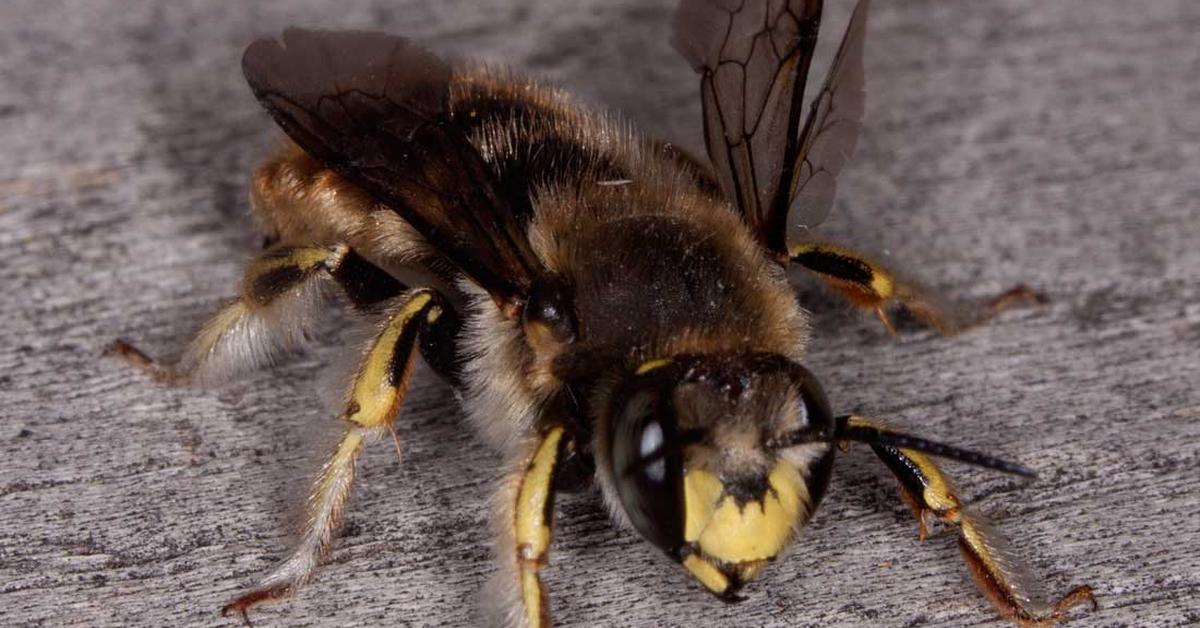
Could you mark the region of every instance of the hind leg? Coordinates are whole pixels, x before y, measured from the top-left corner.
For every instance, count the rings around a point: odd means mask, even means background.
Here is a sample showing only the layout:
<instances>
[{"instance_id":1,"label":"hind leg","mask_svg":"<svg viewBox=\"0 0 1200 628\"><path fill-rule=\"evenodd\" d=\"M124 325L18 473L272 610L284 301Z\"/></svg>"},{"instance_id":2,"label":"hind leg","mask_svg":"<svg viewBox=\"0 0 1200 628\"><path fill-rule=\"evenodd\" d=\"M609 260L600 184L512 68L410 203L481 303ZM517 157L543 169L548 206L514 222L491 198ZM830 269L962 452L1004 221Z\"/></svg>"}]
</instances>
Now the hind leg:
<instances>
[{"instance_id":1,"label":"hind leg","mask_svg":"<svg viewBox=\"0 0 1200 628\"><path fill-rule=\"evenodd\" d=\"M407 276L406 271L416 272L440 256L399 214L305 153L289 142L256 169L250 188L250 204L253 215L268 242L291 246L303 246L345 243L366 259L398 276ZM426 285L439 278L430 273L423 273L409 282L413 285Z\"/></svg>"},{"instance_id":2,"label":"hind leg","mask_svg":"<svg viewBox=\"0 0 1200 628\"><path fill-rule=\"evenodd\" d=\"M1007 307L1024 302L1038 302L1043 298L1028 286L1018 285L994 297L983 304L965 308L955 308L939 302L925 291L899 279L893 271L858 252L840 246L823 243L794 244L790 249L790 261L814 273L828 286L859 308L873 311L890 334L895 335L895 329L888 313L889 306L901 305L918 319L946 335L951 335L985 322Z\"/></svg>"},{"instance_id":3,"label":"hind leg","mask_svg":"<svg viewBox=\"0 0 1200 628\"><path fill-rule=\"evenodd\" d=\"M158 380L171 383L213 383L227 380L235 375L273 363L284 353L300 344L310 333L321 311L327 307L334 285L339 286L357 307L365 307L403 292L405 286L361 257L344 244L328 247L280 247L269 250L251 262L246 269L238 299L223 308L206 323L189 343L179 359L170 363L157 362L125 340L117 340L111 347L112 352L148 372Z\"/></svg>"},{"instance_id":4,"label":"hind leg","mask_svg":"<svg viewBox=\"0 0 1200 628\"><path fill-rule=\"evenodd\" d=\"M224 308L205 325L174 364L158 363L129 343L119 339L110 350L163 381L176 382L192 381L215 382L275 361L284 352L302 342L328 300L331 284L339 284L359 307L399 294L405 287L394 274L411 272L423 283L437 284L436 278L425 277L418 269L431 257L419 235L396 214L289 142L255 171L250 192L251 207L270 248L249 264L242 282L241 298Z\"/></svg>"}]
</instances>

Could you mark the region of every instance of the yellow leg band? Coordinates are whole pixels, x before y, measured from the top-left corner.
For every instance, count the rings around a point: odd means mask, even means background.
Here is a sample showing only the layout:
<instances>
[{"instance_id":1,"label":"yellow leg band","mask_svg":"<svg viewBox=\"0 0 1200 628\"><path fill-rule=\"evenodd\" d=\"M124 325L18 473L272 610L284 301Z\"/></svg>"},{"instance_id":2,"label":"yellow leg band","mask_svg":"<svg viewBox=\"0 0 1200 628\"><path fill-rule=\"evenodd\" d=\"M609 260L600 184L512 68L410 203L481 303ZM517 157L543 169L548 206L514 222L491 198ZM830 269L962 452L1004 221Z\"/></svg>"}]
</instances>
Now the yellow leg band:
<instances>
[{"instance_id":1,"label":"yellow leg band","mask_svg":"<svg viewBox=\"0 0 1200 628\"><path fill-rule=\"evenodd\" d=\"M407 388L417 348L417 331L423 322L432 322L440 313L440 308L435 304L432 291L418 290L392 315L373 343L354 380L347 409L342 418L364 427L376 427L390 424L395 419Z\"/></svg>"},{"instance_id":2,"label":"yellow leg band","mask_svg":"<svg viewBox=\"0 0 1200 628\"><path fill-rule=\"evenodd\" d=\"M559 459L564 431L563 427L555 427L546 432L536 449L521 479L516 501L514 526L517 560L520 572L521 595L528 627L549 626L549 611L538 572L547 562L552 530L553 481L555 469Z\"/></svg>"}]
</instances>

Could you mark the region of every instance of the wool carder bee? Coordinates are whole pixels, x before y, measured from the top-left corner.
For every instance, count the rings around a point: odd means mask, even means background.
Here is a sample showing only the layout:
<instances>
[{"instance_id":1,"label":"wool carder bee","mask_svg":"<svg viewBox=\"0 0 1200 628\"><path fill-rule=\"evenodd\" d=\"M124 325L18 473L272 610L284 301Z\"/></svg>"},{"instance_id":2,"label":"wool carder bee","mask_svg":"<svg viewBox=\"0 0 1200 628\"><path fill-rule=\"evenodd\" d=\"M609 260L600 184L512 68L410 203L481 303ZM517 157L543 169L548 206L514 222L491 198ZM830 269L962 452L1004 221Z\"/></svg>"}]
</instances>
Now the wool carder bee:
<instances>
[{"instance_id":1,"label":"wool carder bee","mask_svg":"<svg viewBox=\"0 0 1200 628\"><path fill-rule=\"evenodd\" d=\"M640 534L720 599L728 601L790 545L823 498L839 444L865 442L895 475L921 526L936 520L952 528L975 580L1001 614L1025 625L1054 624L1071 606L1094 599L1083 585L1058 598L1043 598L993 527L964 505L933 457L944 457L1019 475L1033 475L1026 467L903 433L860 415L835 415L815 375L803 365L811 325L788 279L788 268L807 270L892 330L888 310L899 306L943 333L956 333L1032 292L1018 287L969 312L947 309L887 268L848 247L814 239L811 231L830 210L836 176L854 150L864 111L863 59L868 0L858 2L825 81L807 108L803 94L823 12L821 0L682 0L674 26L674 44L700 75L707 163L668 143L645 139L619 118L587 109L561 91L498 69L443 61L403 38L379 33L289 29L279 40L257 40L244 52L243 69L254 94L291 140L254 174L250 201L270 245L247 269L239 298L216 314L174 363L157 363L125 342L116 351L166 381L217 381L269 363L302 340L321 313L342 303L381 321L345 391L342 436L311 490L303 535L287 559L224 609L244 615L256 603L288 595L308 581L332 542L364 445L394 432L418 353L461 394L469 420L511 469L498 489L496 624L548 627L550 603L539 574L549 564L554 495L562 487L596 485L616 525Z\"/></svg>"}]
</instances>

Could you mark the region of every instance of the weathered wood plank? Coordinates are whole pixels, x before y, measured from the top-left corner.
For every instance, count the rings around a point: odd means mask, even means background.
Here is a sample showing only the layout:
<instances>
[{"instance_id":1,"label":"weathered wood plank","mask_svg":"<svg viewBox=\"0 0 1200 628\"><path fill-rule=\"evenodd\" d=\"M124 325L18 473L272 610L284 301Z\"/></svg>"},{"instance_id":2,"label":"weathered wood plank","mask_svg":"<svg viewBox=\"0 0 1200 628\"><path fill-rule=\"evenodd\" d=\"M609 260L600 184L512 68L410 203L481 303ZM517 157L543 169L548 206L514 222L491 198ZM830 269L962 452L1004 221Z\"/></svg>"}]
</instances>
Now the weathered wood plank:
<instances>
[{"instance_id":1,"label":"weathered wood plank","mask_svg":"<svg viewBox=\"0 0 1200 628\"><path fill-rule=\"evenodd\" d=\"M170 353L227 296L256 242L244 205L246 174L276 135L241 81L238 61L245 42L290 24L380 28L413 35L443 53L480 56L552 78L670 138L699 147L694 80L665 42L671 2L428 2L402 1L251 3L15 0L0 7L0 401L0 625L215 625L217 608L283 554L290 517L330 438L332 413L321 403L321 374L345 351L338 333L292 363L217 390L160 389L99 353L117 335L135 338L154 353ZM1131 3L1112 0L953 2L877 3L868 38L868 107L865 137L841 185L837 216L826 233L881 248L944 292L977 298L1022 280L1048 293L1050 304L1006 314L992 326L949 340L916 330L892 341L875 324L815 298L817 334L811 361L838 406L887 418L928 435L1022 460L1043 475L1035 485L959 467L965 493L1008 530L1054 590L1085 581L1095 586L1103 610L1082 616L1077 625L1177 625L1200 622L1200 504L1194 489L1200 450L1200 59L1200 5L1184 0ZM590 496L564 498L553 565L545 572L561 625L1001 625L970 582L949 537L920 544L892 482L864 450L843 457L825 505L792 555L772 566L739 606L722 606L645 544L615 530ZM471 622L474 598L490 572L486 503L498 461L467 433L448 388L422 373L402 424L405 464L386 446L366 454L361 487L331 562L296 600L257 613L263 625L458 625ZM830 2L831 30L849 13L847 2Z\"/></svg>"}]
</instances>

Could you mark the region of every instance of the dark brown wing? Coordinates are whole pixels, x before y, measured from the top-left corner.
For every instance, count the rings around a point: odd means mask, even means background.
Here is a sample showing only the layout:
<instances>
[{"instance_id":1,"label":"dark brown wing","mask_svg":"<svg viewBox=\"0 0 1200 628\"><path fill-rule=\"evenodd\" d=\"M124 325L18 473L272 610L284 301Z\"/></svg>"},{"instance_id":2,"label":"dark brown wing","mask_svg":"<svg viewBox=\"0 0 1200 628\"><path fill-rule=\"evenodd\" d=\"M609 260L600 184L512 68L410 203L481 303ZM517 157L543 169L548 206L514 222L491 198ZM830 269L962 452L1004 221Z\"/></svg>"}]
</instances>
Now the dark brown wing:
<instances>
[{"instance_id":1,"label":"dark brown wing","mask_svg":"<svg viewBox=\"0 0 1200 628\"><path fill-rule=\"evenodd\" d=\"M287 134L306 151L395 210L465 273L504 306L521 300L541 270L526 237L521 216L528 213L502 194L495 174L466 136L451 123L448 109L451 69L440 59L404 39L380 33L320 31L288 29L281 40L260 39L246 49L242 67L253 92Z\"/></svg>"},{"instance_id":2,"label":"dark brown wing","mask_svg":"<svg viewBox=\"0 0 1200 628\"><path fill-rule=\"evenodd\" d=\"M836 176L854 152L862 125L865 100L865 80L863 67L864 45L869 0L859 0L823 86L811 105L800 143L800 162L795 168L792 182L790 211L787 220L787 231L792 241L799 239L800 231L817 225L827 217L832 206L836 188Z\"/></svg>"},{"instance_id":3,"label":"dark brown wing","mask_svg":"<svg viewBox=\"0 0 1200 628\"><path fill-rule=\"evenodd\" d=\"M831 74L802 128L803 93L820 23L822 4L821 0L682 0L676 19L674 45L700 74L706 145L726 195L738 207L764 247L782 256L786 253L789 222L815 224L814 218L823 218L832 199L831 180L853 150L862 116L861 52L867 0L860 1ZM795 200L813 197L814 205L797 206ZM820 185L829 190L816 193ZM852 127L854 133L840 133Z\"/></svg>"}]
</instances>

